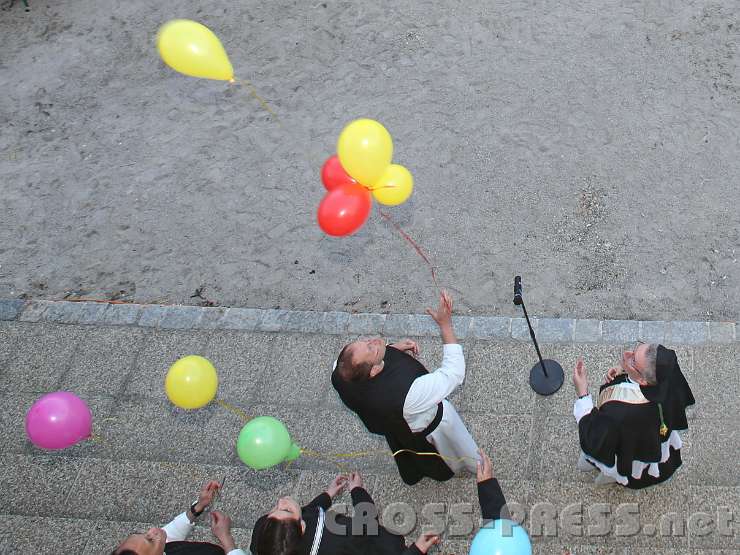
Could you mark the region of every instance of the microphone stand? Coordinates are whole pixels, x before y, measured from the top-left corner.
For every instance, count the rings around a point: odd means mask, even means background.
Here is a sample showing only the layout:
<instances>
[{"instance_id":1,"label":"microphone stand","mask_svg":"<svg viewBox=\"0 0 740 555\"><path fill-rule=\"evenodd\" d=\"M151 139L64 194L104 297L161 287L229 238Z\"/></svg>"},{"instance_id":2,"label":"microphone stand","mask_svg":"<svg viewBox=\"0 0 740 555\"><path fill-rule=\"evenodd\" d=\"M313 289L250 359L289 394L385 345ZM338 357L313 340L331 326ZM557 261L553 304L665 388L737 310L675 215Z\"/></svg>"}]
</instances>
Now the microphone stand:
<instances>
[{"instance_id":1,"label":"microphone stand","mask_svg":"<svg viewBox=\"0 0 740 555\"><path fill-rule=\"evenodd\" d=\"M521 276L516 276L514 287L514 304L521 306L529 329L530 335L538 356L539 362L534 365L530 371L530 385L534 391L540 395L546 396L551 395L558 391L564 382L564 372L560 364L554 360L548 359L543 360L538 343L525 306L522 295L522 291Z\"/></svg>"}]
</instances>

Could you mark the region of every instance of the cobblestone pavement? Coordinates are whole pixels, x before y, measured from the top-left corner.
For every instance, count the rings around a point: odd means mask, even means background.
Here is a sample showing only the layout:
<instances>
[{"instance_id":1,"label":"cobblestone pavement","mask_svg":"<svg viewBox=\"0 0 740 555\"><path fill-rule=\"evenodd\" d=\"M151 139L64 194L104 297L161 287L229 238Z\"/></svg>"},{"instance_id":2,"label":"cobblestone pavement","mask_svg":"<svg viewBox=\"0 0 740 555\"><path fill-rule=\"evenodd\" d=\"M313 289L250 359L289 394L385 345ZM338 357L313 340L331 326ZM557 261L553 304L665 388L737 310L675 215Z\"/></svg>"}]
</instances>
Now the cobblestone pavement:
<instances>
[{"instance_id":1,"label":"cobblestone pavement","mask_svg":"<svg viewBox=\"0 0 740 555\"><path fill-rule=\"evenodd\" d=\"M325 453L383 450L351 463L366 475L368 487L382 509L403 501L418 511L419 520L407 536L412 539L427 522L421 507L442 502L441 514L451 516L442 553L466 554L470 535L459 533L453 511L476 498L473 477L457 477L445 484L425 481L413 488L402 484L381 440L368 434L339 401L329 383L330 364L343 343L358 334L382 331L393 337L412 335L420 342L424 362L431 368L441 360L441 345L426 318L414 315L368 315L231 309L0 301L0 396L0 443L5 463L0 471L0 487L7 499L0 520L0 554L58 553L103 554L130 531L164 523L189 504L204 479L227 479L220 507L234 517L236 541L246 547L253 522L282 494L290 493L304 502L324 488L336 470L331 463L305 455L292 464L258 472L243 466L233 449L242 420L216 403L190 413L174 408L164 396L163 379L170 364L185 354L202 354L214 362L220 378L218 398L252 416L266 414L281 418L301 447ZM685 435L684 466L667 484L637 493L614 486L598 488L574 467L578 451L576 426L572 414L573 392L568 380L560 392L546 399L534 395L527 384L527 371L536 357L514 320L491 318L459 318L456 324L463 340L467 363L467 381L451 398L481 446L492 455L495 471L510 502L522 503L537 554L560 554L566 547L574 554L740 554L740 485L738 481L740 381L738 375L740 352L733 324L606 322L539 320L543 354L560 361L568 374L579 355L584 355L594 388L605 370L617 359L625 343L641 337L659 339L676 350L698 402ZM38 451L25 439L23 415L40 394L61 389L74 391L88 402L94 414L96 439L56 453ZM599 536L595 512L601 503L638 505L640 532L619 536L614 524ZM582 529L568 525L566 516L579 501L583 506ZM734 511L733 535L723 535L716 524L729 511ZM550 502L560 516L555 529L538 512ZM686 525L671 535L667 526L671 512ZM198 525L194 537L210 538L208 528ZM703 526L701 512L711 515L715 525Z\"/></svg>"}]
</instances>

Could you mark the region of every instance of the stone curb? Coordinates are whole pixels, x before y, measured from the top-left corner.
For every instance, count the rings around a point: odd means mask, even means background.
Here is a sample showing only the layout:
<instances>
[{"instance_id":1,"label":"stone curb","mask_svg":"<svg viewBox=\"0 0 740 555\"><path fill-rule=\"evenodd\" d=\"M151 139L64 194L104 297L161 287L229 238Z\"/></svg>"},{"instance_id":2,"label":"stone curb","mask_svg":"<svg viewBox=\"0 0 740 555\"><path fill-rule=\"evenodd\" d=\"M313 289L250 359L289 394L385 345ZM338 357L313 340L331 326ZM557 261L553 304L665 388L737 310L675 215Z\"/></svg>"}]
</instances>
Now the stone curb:
<instances>
[{"instance_id":1,"label":"stone curb","mask_svg":"<svg viewBox=\"0 0 740 555\"><path fill-rule=\"evenodd\" d=\"M391 336L438 336L438 330L431 317L425 314L394 314L303 311L292 310L164 305L114 304L88 302L0 299L0 320L9 321L62 323L66 324L135 326L161 329L190 330L224 330L307 333L338 335L381 334ZM541 343L587 343L620 344L642 341L685 345L733 343L739 341L736 322L602 320L558 318L532 318L532 325ZM529 331L524 318L492 316L455 316L453 322L456 334L461 339L530 341Z\"/></svg>"}]
</instances>

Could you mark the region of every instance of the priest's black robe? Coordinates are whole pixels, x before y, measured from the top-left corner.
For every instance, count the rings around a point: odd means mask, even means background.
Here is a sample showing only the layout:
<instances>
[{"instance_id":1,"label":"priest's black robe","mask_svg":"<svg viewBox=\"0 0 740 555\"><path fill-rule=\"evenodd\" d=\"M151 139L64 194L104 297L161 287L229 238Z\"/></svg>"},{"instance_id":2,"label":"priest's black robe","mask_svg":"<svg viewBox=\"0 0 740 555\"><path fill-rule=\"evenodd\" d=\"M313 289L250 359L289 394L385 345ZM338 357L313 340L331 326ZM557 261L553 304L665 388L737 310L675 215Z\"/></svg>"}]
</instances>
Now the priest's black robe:
<instances>
[{"instance_id":1,"label":"priest's black robe","mask_svg":"<svg viewBox=\"0 0 740 555\"><path fill-rule=\"evenodd\" d=\"M377 513L374 518L377 525L377 534L367 534L368 530L363 530L363 535L353 535L352 519L343 515L337 515L333 517L337 525L343 528L344 533L336 533L324 523L318 551L318 555L420 555L421 551L413 544L407 548L403 537L390 532L377 523ZM306 525L297 553L301 555L310 555L319 522L320 511L328 511L332 504L332 498L325 492L318 496L302 509L302 518ZM368 505L374 505L372 498L364 488L356 487L351 490L352 503L356 510L367 510ZM263 515L255 524L250 549L254 555L273 555L258 553L256 549L260 531L264 525L267 515Z\"/></svg>"},{"instance_id":2,"label":"priest's black robe","mask_svg":"<svg viewBox=\"0 0 740 555\"><path fill-rule=\"evenodd\" d=\"M495 477L478 483L478 495L482 518L485 520L496 520L502 518L502 511L506 505L506 501L498 480Z\"/></svg>"},{"instance_id":3,"label":"priest's black robe","mask_svg":"<svg viewBox=\"0 0 740 555\"><path fill-rule=\"evenodd\" d=\"M632 489L639 489L660 483L670 478L681 465L680 440L676 431L688 429L685 408L694 404L695 400L687 382L679 368L675 352L659 345L657 350L656 385L639 387L644 402L626 402L611 399L581 418L578 424L581 449L586 456L607 468L615 468L621 480L627 479L626 486ZM600 387L600 394L609 388L618 387L628 381L627 375L621 375ZM648 471L651 465L658 470L658 477Z\"/></svg>"},{"instance_id":4,"label":"priest's black robe","mask_svg":"<svg viewBox=\"0 0 740 555\"><path fill-rule=\"evenodd\" d=\"M225 555L225 552L223 548L217 545L205 542L179 541L165 543L164 555Z\"/></svg>"}]
</instances>

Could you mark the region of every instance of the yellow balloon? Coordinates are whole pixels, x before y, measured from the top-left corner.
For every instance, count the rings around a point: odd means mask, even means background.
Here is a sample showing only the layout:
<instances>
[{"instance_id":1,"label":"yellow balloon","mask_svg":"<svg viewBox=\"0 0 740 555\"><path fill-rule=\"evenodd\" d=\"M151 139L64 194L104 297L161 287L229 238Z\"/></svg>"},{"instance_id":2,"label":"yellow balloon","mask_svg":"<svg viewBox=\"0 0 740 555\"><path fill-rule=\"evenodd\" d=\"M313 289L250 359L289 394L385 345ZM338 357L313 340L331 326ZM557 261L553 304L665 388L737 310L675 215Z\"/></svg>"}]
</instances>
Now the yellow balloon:
<instances>
[{"instance_id":1,"label":"yellow balloon","mask_svg":"<svg viewBox=\"0 0 740 555\"><path fill-rule=\"evenodd\" d=\"M337 146L337 152L341 165L349 175L362 184L368 186L376 182L384 173L392 160L393 148L392 137L382 124L370 119L358 119L346 126L340 135Z\"/></svg>"},{"instance_id":2,"label":"yellow balloon","mask_svg":"<svg viewBox=\"0 0 740 555\"><path fill-rule=\"evenodd\" d=\"M195 77L229 81L233 80L233 69L228 57L221 43L217 37L209 28L195 21L180 19L169 21L160 28L157 39L157 48L164 62L177 71L190 76Z\"/></svg>"},{"instance_id":3,"label":"yellow balloon","mask_svg":"<svg viewBox=\"0 0 740 555\"><path fill-rule=\"evenodd\" d=\"M395 164L390 164L380 179L372 185L372 194L377 201L382 204L391 206L398 205L406 201L412 193L413 189L413 178L411 173L403 166Z\"/></svg>"},{"instance_id":4,"label":"yellow balloon","mask_svg":"<svg viewBox=\"0 0 740 555\"><path fill-rule=\"evenodd\" d=\"M170 368L166 377L165 384L166 393L170 401L178 407L186 409L196 409L204 406L214 399L218 386L218 379L216 371L212 363L205 358L197 355L190 355L177 360Z\"/></svg>"}]
</instances>

